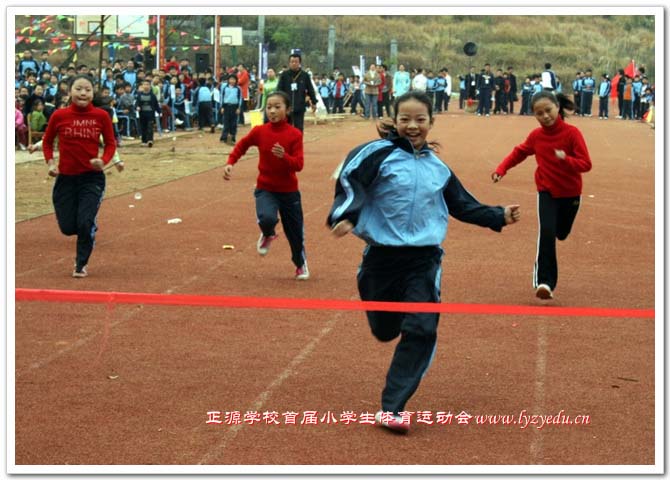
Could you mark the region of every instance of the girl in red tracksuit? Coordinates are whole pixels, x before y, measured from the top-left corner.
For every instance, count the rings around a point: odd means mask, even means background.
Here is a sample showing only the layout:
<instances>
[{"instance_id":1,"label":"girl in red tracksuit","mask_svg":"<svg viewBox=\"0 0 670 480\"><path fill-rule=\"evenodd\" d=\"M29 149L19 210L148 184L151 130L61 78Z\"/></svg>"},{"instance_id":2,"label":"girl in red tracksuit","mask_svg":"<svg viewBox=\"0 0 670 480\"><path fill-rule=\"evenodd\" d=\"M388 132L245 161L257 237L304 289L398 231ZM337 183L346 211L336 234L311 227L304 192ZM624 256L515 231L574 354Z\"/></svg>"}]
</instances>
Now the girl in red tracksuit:
<instances>
[{"instance_id":1,"label":"girl in red tracksuit","mask_svg":"<svg viewBox=\"0 0 670 480\"><path fill-rule=\"evenodd\" d=\"M255 127L243 138L237 144L230 154L224 170L224 180L230 180L234 164L253 146L259 147L259 171L255 192L257 220L261 231L257 244L257 252L262 256L267 254L271 244L277 237L275 230L279 214L285 234L290 244L293 262L296 267L295 276L296 280L307 280L309 276L304 247L304 230L302 206L296 173L302 170L304 164L302 132L287 123L287 116L290 109L290 101L288 95L280 90L267 95L265 111L270 122Z\"/></svg>"},{"instance_id":2,"label":"girl in red tracksuit","mask_svg":"<svg viewBox=\"0 0 670 480\"><path fill-rule=\"evenodd\" d=\"M92 106L94 87L90 76L82 74L74 77L70 83L71 106L56 110L50 118L43 139L42 146L45 159L49 167L49 175L56 177L52 197L59 228L66 235L77 235L76 258L72 276L76 278L87 277L87 264L93 249L97 229L96 218L104 194L105 184L104 166L110 162L115 152L116 146L112 122L108 114L103 110ZM59 144L59 157L58 166L54 161L53 143L57 137ZM99 154L99 140L101 133L104 141L104 152Z\"/></svg>"},{"instance_id":3,"label":"girl in red tracksuit","mask_svg":"<svg viewBox=\"0 0 670 480\"><path fill-rule=\"evenodd\" d=\"M538 298L546 300L553 298L553 292L557 284L558 272L556 253L556 239L565 240L569 234L579 208L582 189L582 173L588 172L592 166L588 150L581 132L574 126L564 123L564 110L574 111L574 103L563 95L543 90L532 97L531 108L541 126L532 131L524 142L516 146L513 150L500 164L492 174L493 181L497 182L506 174L509 169L520 163L528 156L535 155L537 163L535 177L538 193L539 238L537 255L534 267L533 284Z\"/></svg>"}]
</instances>

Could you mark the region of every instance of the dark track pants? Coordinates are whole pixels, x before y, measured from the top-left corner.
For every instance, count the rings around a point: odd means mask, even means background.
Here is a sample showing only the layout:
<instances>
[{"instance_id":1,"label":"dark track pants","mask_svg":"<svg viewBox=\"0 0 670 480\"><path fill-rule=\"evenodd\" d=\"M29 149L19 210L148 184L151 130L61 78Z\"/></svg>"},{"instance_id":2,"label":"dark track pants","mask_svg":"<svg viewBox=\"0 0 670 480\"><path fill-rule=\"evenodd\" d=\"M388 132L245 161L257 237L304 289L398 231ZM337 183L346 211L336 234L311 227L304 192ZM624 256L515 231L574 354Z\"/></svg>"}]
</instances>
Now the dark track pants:
<instances>
[{"instance_id":1,"label":"dark track pants","mask_svg":"<svg viewBox=\"0 0 670 480\"><path fill-rule=\"evenodd\" d=\"M365 301L424 302L440 303L440 288L442 248L436 247L367 247L358 275L358 286L361 299ZM386 384L381 397L382 410L397 413L404 410L406 403L414 393L430 365L435 351L439 313L411 313L368 311L367 315L369 324L373 334L378 340L385 342L390 341L400 336L400 340L396 347L386 378Z\"/></svg>"},{"instance_id":2,"label":"dark track pants","mask_svg":"<svg viewBox=\"0 0 670 480\"><path fill-rule=\"evenodd\" d=\"M481 89L480 92L478 108L478 113L483 114L489 114L491 109L491 89Z\"/></svg>"},{"instance_id":3,"label":"dark track pants","mask_svg":"<svg viewBox=\"0 0 670 480\"><path fill-rule=\"evenodd\" d=\"M237 104L223 104L223 129L221 135L219 139L225 141L229 134L233 139L237 139L236 138L238 123L238 116L236 110L239 108Z\"/></svg>"},{"instance_id":4,"label":"dark track pants","mask_svg":"<svg viewBox=\"0 0 670 480\"><path fill-rule=\"evenodd\" d=\"M154 142L153 141L154 135L154 123L155 113L153 110L150 112L140 112L139 117L140 126L141 134L141 141L145 144L150 141Z\"/></svg>"},{"instance_id":5,"label":"dark track pants","mask_svg":"<svg viewBox=\"0 0 670 480\"><path fill-rule=\"evenodd\" d=\"M96 219L104 193L106 180L103 172L92 172L79 175L57 175L52 194L53 203L59 227L62 233L68 236L77 235L76 256L76 266L78 270L87 264L94 246L97 228Z\"/></svg>"},{"instance_id":6,"label":"dark track pants","mask_svg":"<svg viewBox=\"0 0 670 480\"><path fill-rule=\"evenodd\" d=\"M256 207L257 221L264 236L270 236L275 235L275 227L278 222L278 213L280 217L283 228L291 249L293 263L298 268L304 265L306 259L304 247L304 230L303 213L301 203L301 195L299 191L286 193L280 192L271 192L255 188L254 194L256 201Z\"/></svg>"},{"instance_id":7,"label":"dark track pants","mask_svg":"<svg viewBox=\"0 0 670 480\"><path fill-rule=\"evenodd\" d=\"M534 289L540 284L547 284L553 291L557 285L558 273L556 250L556 239L565 240L569 234L580 206L580 197L553 198L549 192L538 192L538 201L539 233L537 256L534 268L533 283Z\"/></svg>"},{"instance_id":8,"label":"dark track pants","mask_svg":"<svg viewBox=\"0 0 670 480\"><path fill-rule=\"evenodd\" d=\"M581 95L581 106L580 110L582 115L591 115L592 113L593 91L582 91L580 97Z\"/></svg>"},{"instance_id":9,"label":"dark track pants","mask_svg":"<svg viewBox=\"0 0 670 480\"><path fill-rule=\"evenodd\" d=\"M304 122L305 110L298 112L294 111L289 114L289 120L290 124L301 131L304 131Z\"/></svg>"}]
</instances>

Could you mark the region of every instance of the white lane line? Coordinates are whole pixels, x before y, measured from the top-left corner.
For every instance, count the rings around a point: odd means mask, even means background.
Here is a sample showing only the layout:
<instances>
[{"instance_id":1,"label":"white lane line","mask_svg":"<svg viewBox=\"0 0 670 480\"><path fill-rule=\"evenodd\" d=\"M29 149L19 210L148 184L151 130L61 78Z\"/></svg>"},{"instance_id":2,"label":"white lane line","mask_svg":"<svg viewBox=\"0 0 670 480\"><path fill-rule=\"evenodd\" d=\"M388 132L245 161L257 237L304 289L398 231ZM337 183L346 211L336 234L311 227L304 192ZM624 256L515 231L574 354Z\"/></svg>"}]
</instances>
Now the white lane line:
<instances>
[{"instance_id":1,"label":"white lane line","mask_svg":"<svg viewBox=\"0 0 670 480\"><path fill-rule=\"evenodd\" d=\"M296 374L297 368L312 354L319 342L331 332L343 314L340 313L328 321L323 329L292 359L288 365L259 395L245 411L261 411L270 397L287 379ZM198 463L199 465L208 464L221 464L225 463L224 457L227 446L233 441L244 425L243 423L234 425L227 429L222 439L202 457ZM198 426L194 431L199 431L202 427Z\"/></svg>"},{"instance_id":2,"label":"white lane line","mask_svg":"<svg viewBox=\"0 0 670 480\"><path fill-rule=\"evenodd\" d=\"M547 351L547 327L545 319L539 318L537 337L537 352L535 374L534 397L534 402L532 414L542 414L545 403L545 390ZM542 464L543 446L542 442L543 432L537 428L533 428L534 434L530 447L530 464Z\"/></svg>"}]
</instances>

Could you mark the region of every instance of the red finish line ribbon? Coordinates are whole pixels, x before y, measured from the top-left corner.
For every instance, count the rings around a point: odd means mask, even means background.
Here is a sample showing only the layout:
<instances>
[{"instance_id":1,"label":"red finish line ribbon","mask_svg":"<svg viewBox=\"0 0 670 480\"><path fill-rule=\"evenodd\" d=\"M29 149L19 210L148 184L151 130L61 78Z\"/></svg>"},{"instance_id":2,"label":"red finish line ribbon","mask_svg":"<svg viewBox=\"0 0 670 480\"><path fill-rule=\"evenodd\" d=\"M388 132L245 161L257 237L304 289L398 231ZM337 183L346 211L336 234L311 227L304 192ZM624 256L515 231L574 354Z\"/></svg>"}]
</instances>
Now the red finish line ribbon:
<instances>
[{"instance_id":1,"label":"red finish line ribbon","mask_svg":"<svg viewBox=\"0 0 670 480\"><path fill-rule=\"evenodd\" d=\"M64 303L139 304L159 305L267 309L376 311L426 313L443 313L481 315L564 316L573 317L613 317L636 318L655 318L654 309L633 309L578 307L531 306L515 305L483 304L378 302L366 301L293 298L249 297L190 295L143 293L57 290L16 288L15 293L16 301L60 302Z\"/></svg>"}]
</instances>

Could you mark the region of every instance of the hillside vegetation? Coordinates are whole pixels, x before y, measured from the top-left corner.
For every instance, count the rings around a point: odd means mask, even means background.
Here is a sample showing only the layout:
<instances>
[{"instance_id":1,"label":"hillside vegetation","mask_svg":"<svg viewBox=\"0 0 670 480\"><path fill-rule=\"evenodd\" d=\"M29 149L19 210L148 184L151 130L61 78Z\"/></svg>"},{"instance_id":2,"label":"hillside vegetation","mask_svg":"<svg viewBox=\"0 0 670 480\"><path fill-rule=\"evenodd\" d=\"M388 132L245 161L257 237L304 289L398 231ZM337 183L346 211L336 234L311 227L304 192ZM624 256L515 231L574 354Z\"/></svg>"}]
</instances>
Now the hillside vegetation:
<instances>
[{"instance_id":1,"label":"hillside vegetation","mask_svg":"<svg viewBox=\"0 0 670 480\"><path fill-rule=\"evenodd\" d=\"M276 60L285 64L286 51L299 45L306 54L304 63L312 65L313 71L325 67L324 56L326 52L328 25L334 25L336 33L335 65L347 67L358 63L358 55L381 56L385 62L391 63L389 42L394 38L398 44L398 62L411 67L423 67L435 70L447 66L452 74L464 73L471 63L479 69L487 62L494 68L514 66L517 75L543 71L544 62L550 62L564 81L573 79L576 69L592 68L595 76L624 67L631 59L646 66L647 71L653 78L655 38L654 16L380 16L266 17L266 40L270 41L271 53L283 52ZM478 47L477 55L469 58L462 51L466 42L475 42ZM249 29L255 29L255 17L247 18ZM226 19L235 22L235 16ZM292 39L290 32L296 32Z\"/></svg>"}]
</instances>

